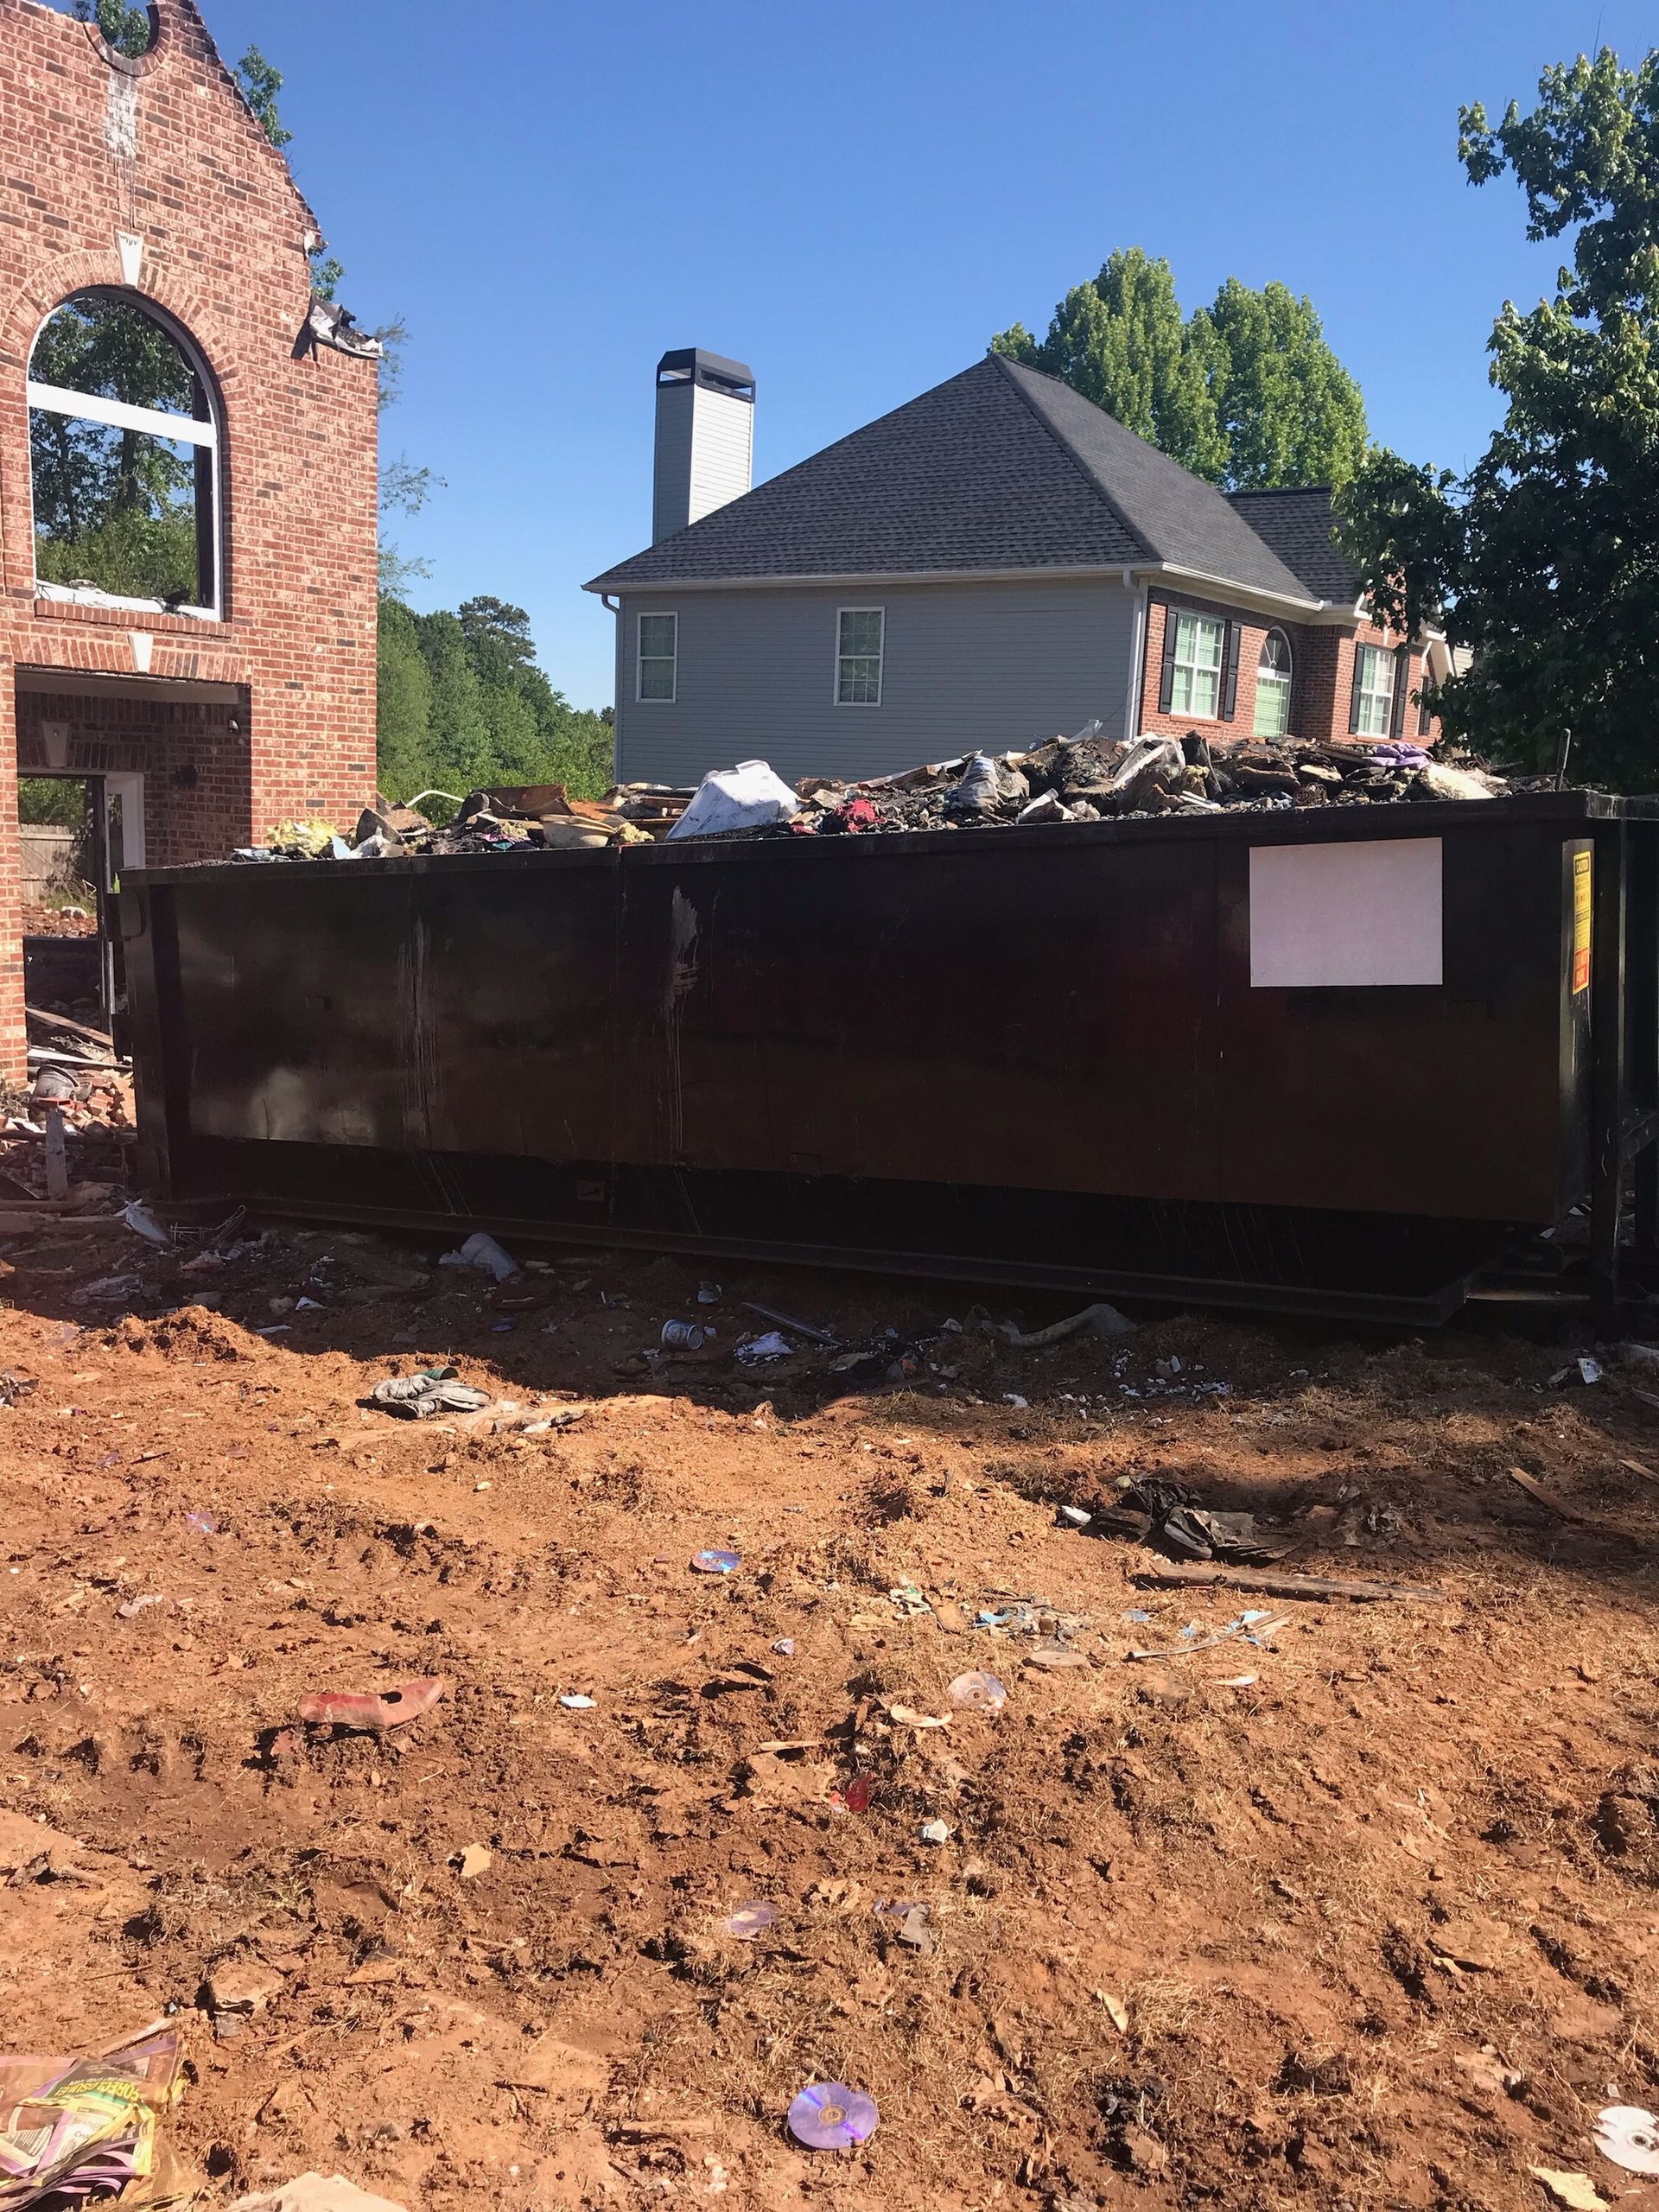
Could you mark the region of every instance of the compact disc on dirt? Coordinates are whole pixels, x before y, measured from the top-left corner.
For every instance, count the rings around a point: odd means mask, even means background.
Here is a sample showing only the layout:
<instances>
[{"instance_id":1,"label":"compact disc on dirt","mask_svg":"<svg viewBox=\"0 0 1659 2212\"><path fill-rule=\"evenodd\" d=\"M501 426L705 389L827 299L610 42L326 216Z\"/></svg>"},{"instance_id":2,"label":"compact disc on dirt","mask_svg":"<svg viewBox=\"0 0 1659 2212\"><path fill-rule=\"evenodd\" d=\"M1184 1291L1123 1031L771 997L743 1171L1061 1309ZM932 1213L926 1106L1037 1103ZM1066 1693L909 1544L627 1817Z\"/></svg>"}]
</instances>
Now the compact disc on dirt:
<instances>
[{"instance_id":1,"label":"compact disc on dirt","mask_svg":"<svg viewBox=\"0 0 1659 2212\"><path fill-rule=\"evenodd\" d=\"M1595 2141L1601 2156L1626 2171L1649 2177L1659 2177L1659 2119L1644 2108L1614 2106L1603 2109L1599 2114Z\"/></svg>"},{"instance_id":2,"label":"compact disc on dirt","mask_svg":"<svg viewBox=\"0 0 1659 2212\"><path fill-rule=\"evenodd\" d=\"M873 2135L880 2121L874 2100L841 2083L814 2084L799 2094L790 2107L787 2124L793 2137L806 2148L843 2152L855 2147Z\"/></svg>"},{"instance_id":3,"label":"compact disc on dirt","mask_svg":"<svg viewBox=\"0 0 1659 2212\"><path fill-rule=\"evenodd\" d=\"M995 1713L1002 1710L1007 1700L1006 1687L996 1675L980 1670L970 1670L954 1678L948 1687L947 1694L951 1704L962 1708Z\"/></svg>"},{"instance_id":4,"label":"compact disc on dirt","mask_svg":"<svg viewBox=\"0 0 1659 2212\"><path fill-rule=\"evenodd\" d=\"M728 1575L736 1572L741 1565L741 1554L732 1551L719 1549L703 1549L696 1554L690 1564L694 1571L709 1575Z\"/></svg>"}]
</instances>

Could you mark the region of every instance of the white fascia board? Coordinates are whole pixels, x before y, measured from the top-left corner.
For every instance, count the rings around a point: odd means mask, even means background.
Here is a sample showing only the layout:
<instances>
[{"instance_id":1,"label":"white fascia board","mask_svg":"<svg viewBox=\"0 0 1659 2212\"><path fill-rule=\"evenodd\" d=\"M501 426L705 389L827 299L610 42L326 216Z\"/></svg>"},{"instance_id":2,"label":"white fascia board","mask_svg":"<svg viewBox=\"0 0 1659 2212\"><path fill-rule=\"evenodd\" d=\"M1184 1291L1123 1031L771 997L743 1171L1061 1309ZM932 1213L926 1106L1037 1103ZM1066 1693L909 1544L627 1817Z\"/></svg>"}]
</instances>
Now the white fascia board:
<instances>
[{"instance_id":1,"label":"white fascia board","mask_svg":"<svg viewBox=\"0 0 1659 2212\"><path fill-rule=\"evenodd\" d=\"M210 447L217 442L214 424L206 422L31 381L26 385L29 407L86 420L174 442Z\"/></svg>"}]
</instances>

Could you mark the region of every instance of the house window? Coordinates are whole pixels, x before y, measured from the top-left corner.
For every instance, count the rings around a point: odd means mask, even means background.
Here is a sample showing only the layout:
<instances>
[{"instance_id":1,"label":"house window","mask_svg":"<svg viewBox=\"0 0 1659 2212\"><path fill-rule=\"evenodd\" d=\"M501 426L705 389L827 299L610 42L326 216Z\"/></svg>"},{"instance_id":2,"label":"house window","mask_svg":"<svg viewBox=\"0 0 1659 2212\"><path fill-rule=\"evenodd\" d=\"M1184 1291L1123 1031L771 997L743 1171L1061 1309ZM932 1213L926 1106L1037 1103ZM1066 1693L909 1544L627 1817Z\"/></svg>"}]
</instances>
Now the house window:
<instances>
[{"instance_id":1,"label":"house window","mask_svg":"<svg viewBox=\"0 0 1659 2212\"><path fill-rule=\"evenodd\" d=\"M1220 620L1185 613L1177 614L1171 696L1171 712L1201 718L1217 718L1226 626Z\"/></svg>"},{"instance_id":2,"label":"house window","mask_svg":"<svg viewBox=\"0 0 1659 2212\"><path fill-rule=\"evenodd\" d=\"M1397 659L1393 652L1374 646L1357 647L1359 658L1355 694L1355 728L1357 734L1382 738L1390 735Z\"/></svg>"},{"instance_id":3,"label":"house window","mask_svg":"<svg viewBox=\"0 0 1659 2212\"><path fill-rule=\"evenodd\" d=\"M677 696L677 613L642 614L639 617L637 698L639 702L674 702Z\"/></svg>"},{"instance_id":4,"label":"house window","mask_svg":"<svg viewBox=\"0 0 1659 2212\"><path fill-rule=\"evenodd\" d=\"M842 609L838 612L836 704L843 706L877 706L880 704L885 617L884 609Z\"/></svg>"},{"instance_id":5,"label":"house window","mask_svg":"<svg viewBox=\"0 0 1659 2212\"><path fill-rule=\"evenodd\" d=\"M28 385L37 589L42 596L112 601L146 610L216 615L219 610L219 429L207 372L187 340L143 302L117 290L78 294L56 310L39 333L30 360Z\"/></svg>"},{"instance_id":6,"label":"house window","mask_svg":"<svg viewBox=\"0 0 1659 2212\"><path fill-rule=\"evenodd\" d=\"M1258 666L1253 728L1256 737L1274 738L1287 734L1289 729L1292 686L1292 664L1287 639L1276 629L1267 633Z\"/></svg>"}]
</instances>

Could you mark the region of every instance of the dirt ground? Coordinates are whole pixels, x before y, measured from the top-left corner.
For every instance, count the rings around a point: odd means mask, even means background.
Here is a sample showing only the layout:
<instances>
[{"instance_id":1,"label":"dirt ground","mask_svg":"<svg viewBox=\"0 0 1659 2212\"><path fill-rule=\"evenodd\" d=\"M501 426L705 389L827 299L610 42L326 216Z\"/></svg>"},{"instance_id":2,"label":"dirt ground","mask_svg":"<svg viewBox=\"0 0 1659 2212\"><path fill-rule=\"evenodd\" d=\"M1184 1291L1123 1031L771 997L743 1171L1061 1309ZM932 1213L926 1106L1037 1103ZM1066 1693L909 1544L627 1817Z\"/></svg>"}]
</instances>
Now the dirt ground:
<instances>
[{"instance_id":1,"label":"dirt ground","mask_svg":"<svg viewBox=\"0 0 1659 2212\"><path fill-rule=\"evenodd\" d=\"M1466 1323L1432 1338L1154 1315L1133 1338L1010 1350L951 1287L727 1268L717 1304L682 1262L566 1256L499 1292L424 1248L315 1234L162 1255L115 1225L5 1243L1 1389L0 2031L8 2050L79 2050L172 2012L186 2023L189 2082L171 2129L208 2202L319 2166L418 2208L832 2204L949 2212L1108 2207L1541 2208L1533 2167L1585 2175L1609 2202L1641 2186L1595 2149L1599 2108L1657 2102L1659 1416L1635 1368L1552 1387L1567 1352ZM1153 1475L1274 1523L1297 1570L1428 1585L1439 1600L1319 1605L1154 1584L1159 1554L1061 1521ZM448 1692L424 1717L378 1736L302 1725L301 1699L430 1675ZM898 1334L850 1374L820 1350L748 1372L731 1355L767 1302L859 1342ZM427 1424L361 1407L376 1381L448 1361L504 1405ZM874 2094L879 2132L842 2156L795 2148L783 2115L815 2080ZM1146 1662L1235 1623L1248 1605L1289 1617L1269 1636ZM716 1343L686 1360L642 1359L672 1317L713 1323ZM946 1685L970 1669L1003 1680L1000 1715L951 1707ZM1033 1601L1037 1637L973 1624L1014 1599ZM1031 1327L1065 1307L1008 1295L987 1304ZM691 1570L706 1546L741 1554L728 1578ZM723 1924L754 1901L778 1917L747 1937ZM1033 1664L1056 1630L1086 1664Z\"/></svg>"}]
</instances>

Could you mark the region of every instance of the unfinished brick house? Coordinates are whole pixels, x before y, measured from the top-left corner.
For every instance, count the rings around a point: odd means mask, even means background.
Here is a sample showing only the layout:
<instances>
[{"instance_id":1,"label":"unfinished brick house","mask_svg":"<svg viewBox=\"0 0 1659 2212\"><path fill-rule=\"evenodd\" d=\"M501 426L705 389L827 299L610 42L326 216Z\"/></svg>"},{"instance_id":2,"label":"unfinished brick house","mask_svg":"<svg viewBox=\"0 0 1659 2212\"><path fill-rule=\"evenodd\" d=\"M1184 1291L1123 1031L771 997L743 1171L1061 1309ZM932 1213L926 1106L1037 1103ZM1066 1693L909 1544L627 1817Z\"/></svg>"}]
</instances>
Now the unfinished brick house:
<instances>
[{"instance_id":1,"label":"unfinished brick house","mask_svg":"<svg viewBox=\"0 0 1659 2212\"><path fill-rule=\"evenodd\" d=\"M377 352L313 302L309 254L321 244L317 221L238 92L191 0L156 0L146 51L119 53L72 13L31 0L0 0L0 1076L21 1075L26 1051L17 775L85 779L101 823L117 825L116 865L167 865L223 855L296 814L347 821L372 795L375 777Z\"/></svg>"}]
</instances>

